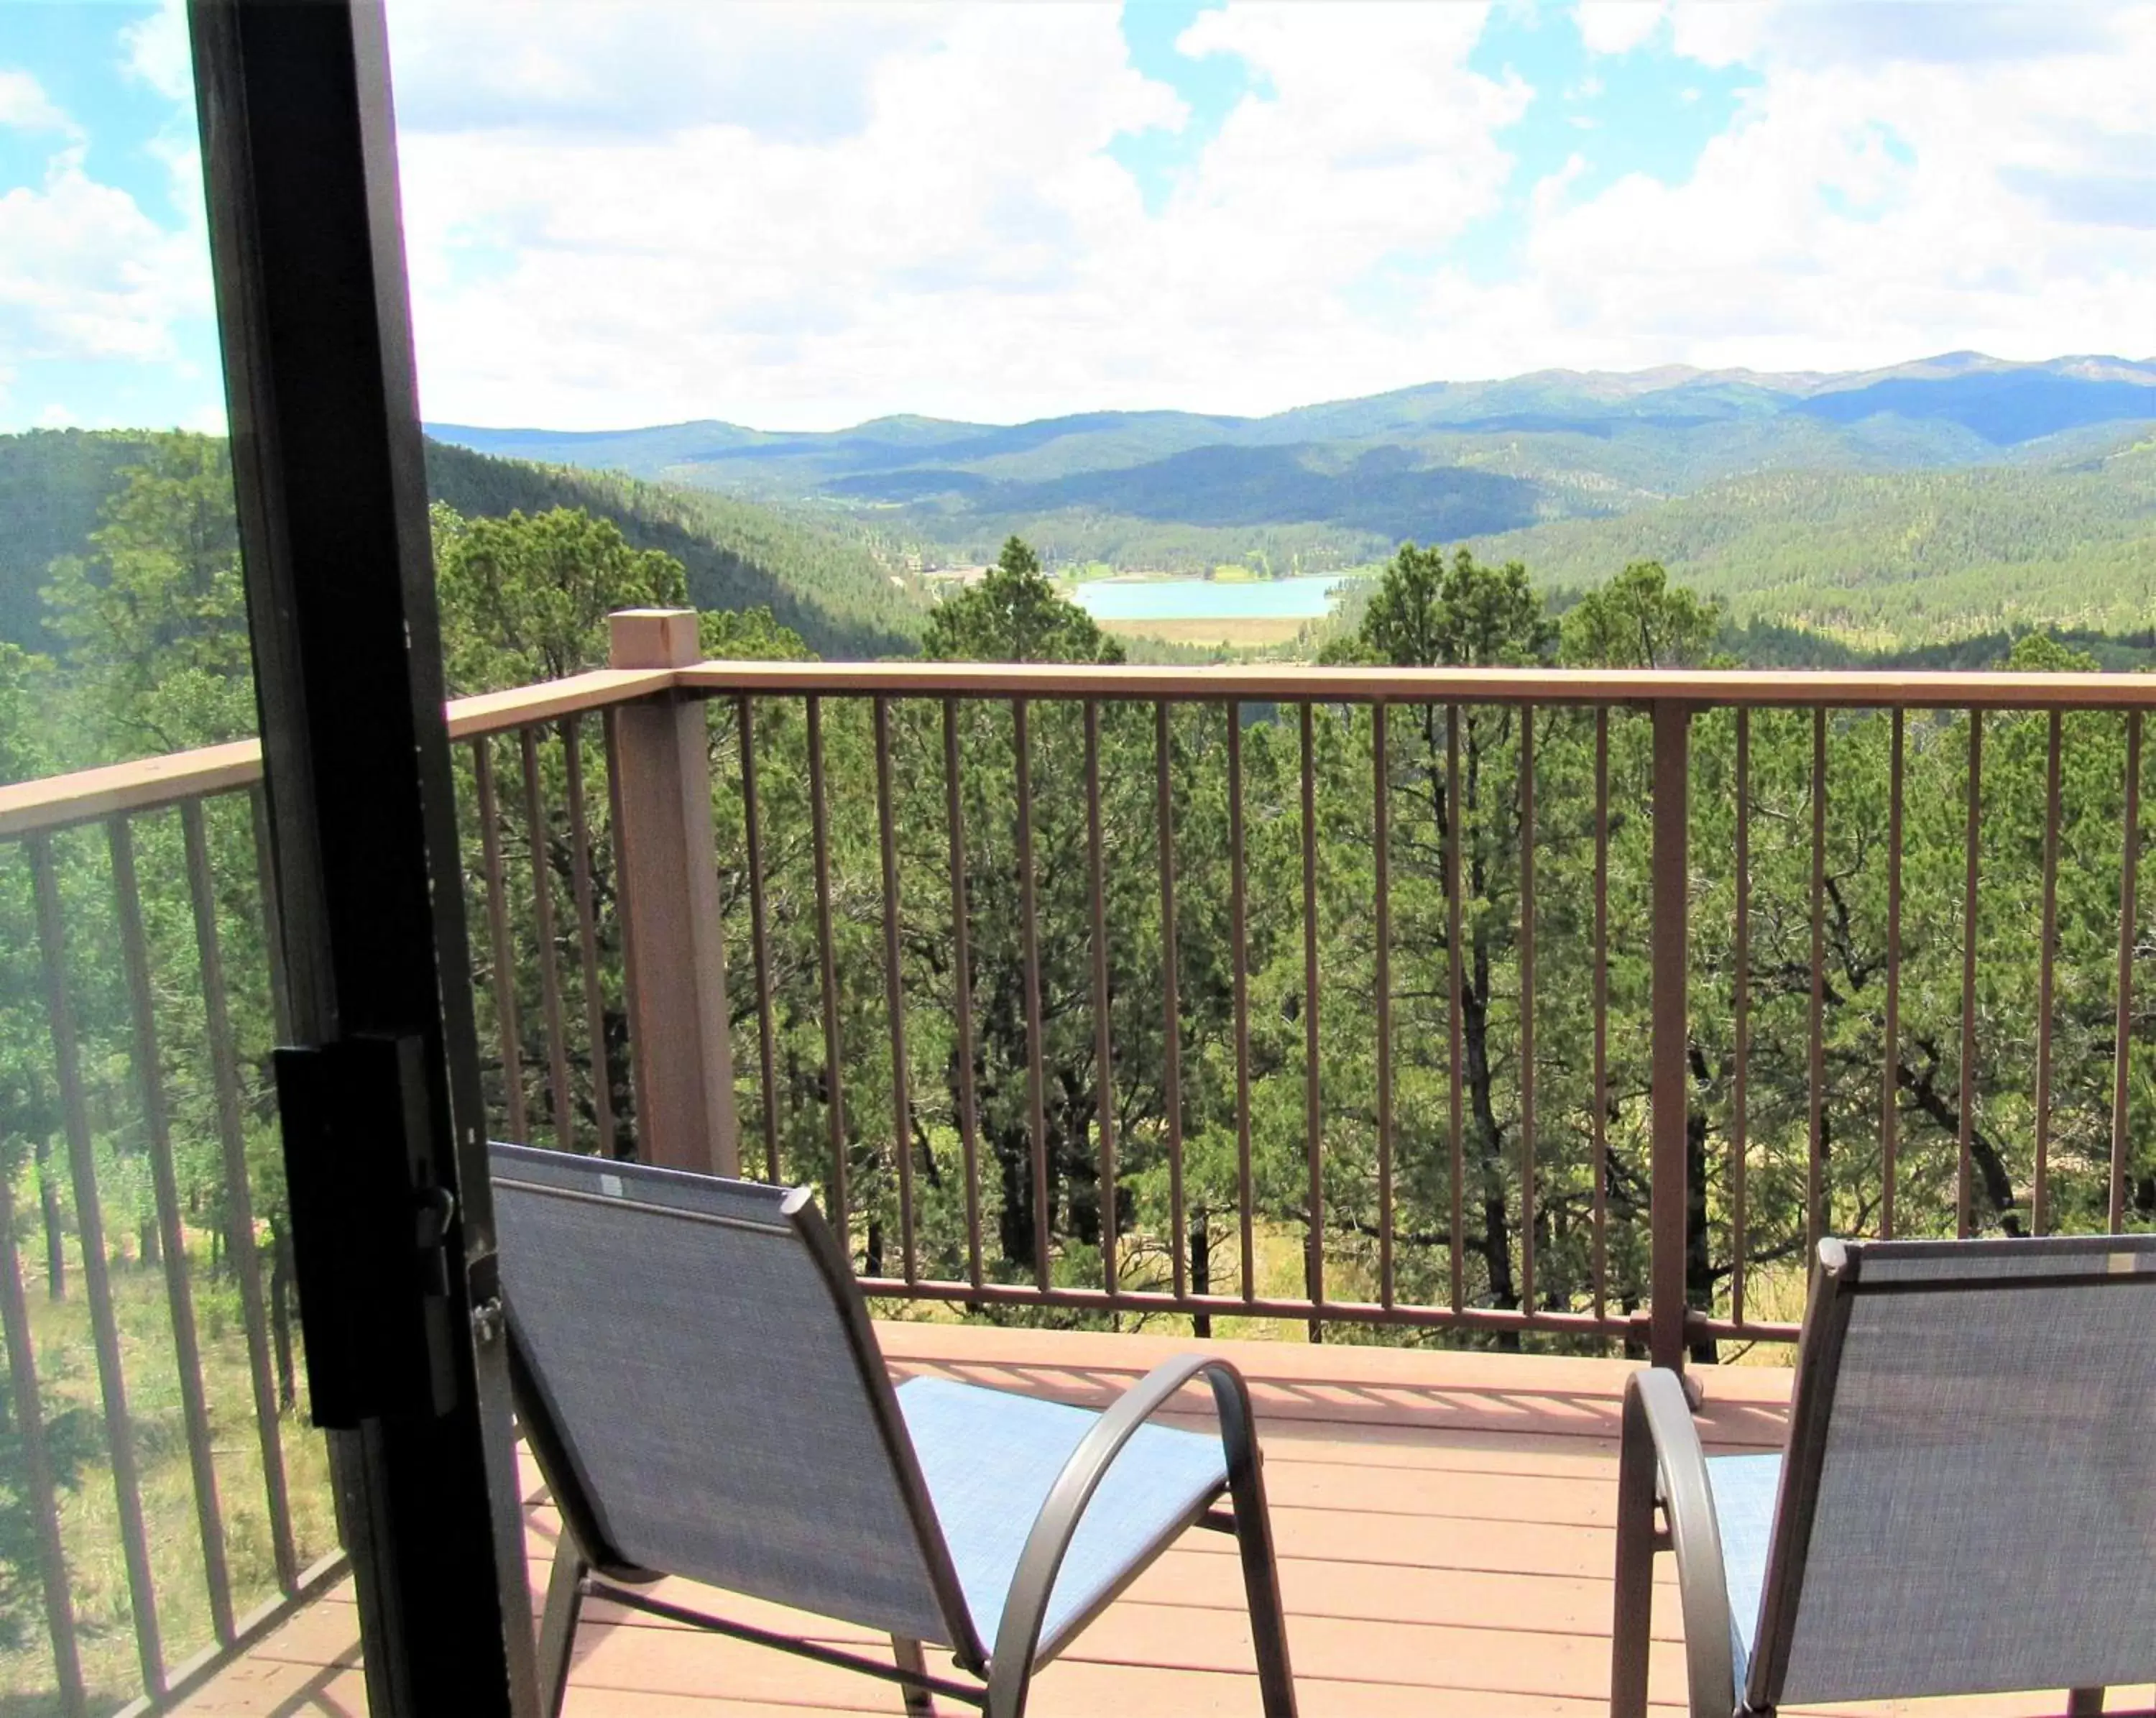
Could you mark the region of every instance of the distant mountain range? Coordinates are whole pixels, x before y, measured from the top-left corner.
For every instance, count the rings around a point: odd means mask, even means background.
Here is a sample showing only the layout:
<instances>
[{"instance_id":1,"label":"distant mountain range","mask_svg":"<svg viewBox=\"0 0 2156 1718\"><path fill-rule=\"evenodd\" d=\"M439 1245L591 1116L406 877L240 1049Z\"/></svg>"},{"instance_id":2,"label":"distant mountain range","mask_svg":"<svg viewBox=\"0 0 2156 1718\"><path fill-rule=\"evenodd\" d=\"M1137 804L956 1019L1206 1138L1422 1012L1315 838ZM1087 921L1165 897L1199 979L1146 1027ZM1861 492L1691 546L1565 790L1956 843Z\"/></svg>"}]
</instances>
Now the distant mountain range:
<instances>
[{"instance_id":1,"label":"distant mountain range","mask_svg":"<svg viewBox=\"0 0 2156 1718\"><path fill-rule=\"evenodd\" d=\"M1003 427L899 415L832 432L765 432L715 421L598 433L433 424L437 438L499 456L617 471L649 480L891 516L891 527L974 556L1017 529L1064 558L1108 560L1126 565L1203 565L1276 547L1317 566L1370 558L1401 539L1451 541L1647 508L1732 479L1770 471L1884 473L2086 458L2138 423L2156 423L2156 361L2087 356L2018 363L1961 352L1867 372L1773 373L1670 367L1630 373L1548 371L1496 381L1435 383L1252 418L1165 411L1087 413Z\"/></svg>"}]
</instances>

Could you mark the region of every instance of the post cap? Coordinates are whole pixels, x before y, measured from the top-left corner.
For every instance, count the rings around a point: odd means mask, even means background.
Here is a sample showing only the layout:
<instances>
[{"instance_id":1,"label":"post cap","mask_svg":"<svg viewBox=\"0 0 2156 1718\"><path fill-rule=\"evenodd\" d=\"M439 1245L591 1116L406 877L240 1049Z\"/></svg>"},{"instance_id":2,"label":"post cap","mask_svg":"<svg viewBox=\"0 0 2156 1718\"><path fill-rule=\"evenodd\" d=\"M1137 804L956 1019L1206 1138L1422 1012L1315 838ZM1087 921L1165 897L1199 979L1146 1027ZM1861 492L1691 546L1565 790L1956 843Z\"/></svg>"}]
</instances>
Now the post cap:
<instances>
[{"instance_id":1,"label":"post cap","mask_svg":"<svg viewBox=\"0 0 2156 1718\"><path fill-rule=\"evenodd\" d=\"M691 609L652 608L619 610L609 614L609 666L618 669L676 668L691 665L701 659L696 611Z\"/></svg>"}]
</instances>

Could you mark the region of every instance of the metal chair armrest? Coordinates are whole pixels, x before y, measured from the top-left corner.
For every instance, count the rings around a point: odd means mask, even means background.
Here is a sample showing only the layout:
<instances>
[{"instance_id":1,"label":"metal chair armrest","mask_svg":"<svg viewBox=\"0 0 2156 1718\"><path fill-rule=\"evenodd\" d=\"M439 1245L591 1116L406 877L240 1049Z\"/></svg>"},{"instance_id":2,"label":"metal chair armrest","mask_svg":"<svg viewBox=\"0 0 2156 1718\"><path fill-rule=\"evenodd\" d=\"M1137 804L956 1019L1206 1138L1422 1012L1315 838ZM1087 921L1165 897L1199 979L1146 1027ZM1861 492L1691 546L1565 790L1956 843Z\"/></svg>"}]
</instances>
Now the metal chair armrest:
<instances>
[{"instance_id":1,"label":"metal chair armrest","mask_svg":"<svg viewBox=\"0 0 2156 1718\"><path fill-rule=\"evenodd\" d=\"M1256 1450L1246 1386L1234 1366L1214 1355L1192 1355L1171 1358L1132 1386L1106 1411L1070 1457L1035 1518L1013 1577L990 1659L987 1710L992 1718L1019 1718L1057 1574L1086 1507L1112 1463L1142 1426L1195 1377L1204 1375L1212 1387L1231 1484L1256 1464Z\"/></svg>"},{"instance_id":2,"label":"metal chair armrest","mask_svg":"<svg viewBox=\"0 0 2156 1718\"><path fill-rule=\"evenodd\" d=\"M1635 1372L1628 1381L1624 1402L1620 1463L1629 1469L1644 1438L1654 1464L1655 1497L1662 1505L1676 1565L1686 1647L1690 1707L1694 1715L1728 1714L1735 1706L1731 1616L1722 1544L1703 1452L1681 1379L1671 1370L1655 1369Z\"/></svg>"}]
</instances>

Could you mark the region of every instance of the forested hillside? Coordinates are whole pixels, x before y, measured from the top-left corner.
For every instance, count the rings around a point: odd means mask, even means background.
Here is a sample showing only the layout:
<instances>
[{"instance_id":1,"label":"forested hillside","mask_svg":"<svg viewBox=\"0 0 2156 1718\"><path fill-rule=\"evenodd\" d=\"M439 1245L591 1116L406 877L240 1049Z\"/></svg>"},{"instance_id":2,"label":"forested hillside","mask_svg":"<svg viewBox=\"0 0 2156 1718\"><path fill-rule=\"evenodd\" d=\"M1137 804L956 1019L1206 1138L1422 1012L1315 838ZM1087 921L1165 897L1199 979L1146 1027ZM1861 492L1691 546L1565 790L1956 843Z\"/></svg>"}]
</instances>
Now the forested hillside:
<instances>
[{"instance_id":1,"label":"forested hillside","mask_svg":"<svg viewBox=\"0 0 2156 1718\"><path fill-rule=\"evenodd\" d=\"M860 540L731 497L664 487L616 475L494 459L434 441L428 446L429 487L434 496L470 517L502 517L513 510L531 514L557 507L581 508L614 522L632 546L665 552L683 563L691 601L701 609L734 610L765 606L821 656L865 659L910 652L918 637L921 610Z\"/></svg>"},{"instance_id":2,"label":"forested hillside","mask_svg":"<svg viewBox=\"0 0 2156 1718\"><path fill-rule=\"evenodd\" d=\"M1472 543L1504 556L1517 553L1553 592L1601 580L1634 560L1656 558L1725 602L1733 620L1770 621L1863 648L1905 650L1988 630L2138 625L2151 597L2148 458L2128 451L2156 429L2156 363L2098 357L2015 363L1956 352L1869 373L1772 374L1668 368L1625 374L1551 371L1487 382L1435 383L1252 418L1173 411L1097 411L1004 426L890 416L833 432L761 431L716 421L586 434L437 425L439 437L489 452L565 462L814 510L839 528L870 528L949 563L980 564L1014 533L1035 545L1052 569L1089 566L1187 574L1240 563L1265 576L1373 565L1405 541Z\"/></svg>"},{"instance_id":3,"label":"forested hillside","mask_svg":"<svg viewBox=\"0 0 2156 1718\"><path fill-rule=\"evenodd\" d=\"M1552 589L1585 588L1632 561L1656 559L1700 592L1723 601L1732 617L1830 630L1855 641L1920 643L1985 630L2055 624L2117 630L2145 624L2156 602L2156 440L2144 440L2065 468L1991 466L1965 471L1869 474L1774 471L1715 485L1697 495L1599 521L1567 520L1479 541L1479 553L1524 561Z\"/></svg>"},{"instance_id":4,"label":"forested hillside","mask_svg":"<svg viewBox=\"0 0 2156 1718\"><path fill-rule=\"evenodd\" d=\"M1869 373L1771 374L1671 368L1629 373L1549 371L1492 381L1435 383L1250 418L1176 411L1096 411L1002 426L893 416L830 432L763 431L715 421L585 434L440 424L439 438L496 455L557 461L748 496L813 502L854 520L870 517L957 561L984 561L1006 534L1019 533L1057 562L1104 562L1123 568L1187 570L1246 558L1259 533L1300 532L1306 565L1322 568L1382 560L1402 541L1460 540L1543 523L1652 507L1713 486L1783 471L1838 477L2051 463L2089 454L2156 421L2156 364L2104 357L2016 363L1957 352ZM1851 503L1829 486L1832 508Z\"/></svg>"},{"instance_id":5,"label":"forested hillside","mask_svg":"<svg viewBox=\"0 0 2156 1718\"><path fill-rule=\"evenodd\" d=\"M55 558L83 553L103 502L117 487L118 473L139 460L150 439L145 432L64 430L0 436L0 640L43 651L53 644L44 628L40 589Z\"/></svg>"},{"instance_id":6,"label":"forested hillside","mask_svg":"<svg viewBox=\"0 0 2156 1718\"><path fill-rule=\"evenodd\" d=\"M661 550L683 563L692 601L706 610L766 608L824 656L865 659L911 651L920 630L921 608L870 550L864 537L784 516L762 507L711 494L681 492L603 473L528 466L430 443L427 465L432 493L469 517L501 517L515 509L531 515L558 507L583 508L613 522L634 548ZM43 595L56 559L87 554L103 508L154 444L148 432L67 430L0 436L0 640L46 652L59 644L45 625Z\"/></svg>"}]
</instances>

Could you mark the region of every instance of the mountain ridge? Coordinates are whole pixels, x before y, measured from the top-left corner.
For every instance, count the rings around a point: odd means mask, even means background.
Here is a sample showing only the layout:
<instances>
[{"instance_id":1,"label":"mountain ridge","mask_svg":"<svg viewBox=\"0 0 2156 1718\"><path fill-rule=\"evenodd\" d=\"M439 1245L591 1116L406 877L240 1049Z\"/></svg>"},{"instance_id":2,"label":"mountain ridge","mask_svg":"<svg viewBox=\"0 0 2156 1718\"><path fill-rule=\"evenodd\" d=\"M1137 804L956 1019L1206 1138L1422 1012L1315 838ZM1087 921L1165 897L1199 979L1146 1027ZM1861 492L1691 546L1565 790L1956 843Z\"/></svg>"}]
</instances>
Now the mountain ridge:
<instances>
[{"instance_id":1,"label":"mountain ridge","mask_svg":"<svg viewBox=\"0 0 2156 1718\"><path fill-rule=\"evenodd\" d=\"M1373 558L1402 539L1483 534L1647 507L1750 473L1783 468L1867 472L1950 469L2047 458L2046 440L2156 419L2156 361L2085 353L2025 362L1958 350L1862 370L1771 372L1668 365L1627 373L1547 369L1491 380L1430 382L1253 417L1170 410L1098 410L995 425L896 414L832 431L764 431L712 419L638 430L566 432L434 424L439 438L501 456L619 471L645 480L885 518L901 534L959 561L986 559L1009 532L1055 545L1062 558L1194 570L1253 553L1250 532L1296 530L1317 568Z\"/></svg>"},{"instance_id":2,"label":"mountain ridge","mask_svg":"<svg viewBox=\"0 0 2156 1718\"><path fill-rule=\"evenodd\" d=\"M1368 394L1318 400L1268 414L1222 414L1173 408L1102 408L1001 424L894 413L826 430L764 430L712 417L668 424L578 430L429 422L426 430L439 438L517 436L564 444L689 431L757 440L814 440L860 436L870 430L900 425L974 433L1036 430L1046 426L1103 419L1182 419L1225 426L1261 424L1340 408L1435 393L1476 393L1502 388L1563 383L1604 398L1629 398L1690 385L1732 383L1805 399L1821 393L1853 390L1896 379L1928 380L2014 371L2041 372L2088 381L2132 381L2156 388L2156 354L2141 360L2107 354L2074 354L2040 360L2004 359L1965 349L1857 371L1760 371L1744 367L1653 366L1637 371L1581 370L1559 366L1500 378L1430 380Z\"/></svg>"}]
</instances>

